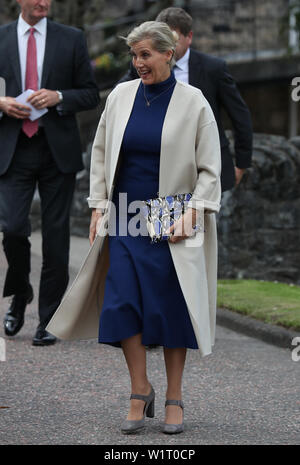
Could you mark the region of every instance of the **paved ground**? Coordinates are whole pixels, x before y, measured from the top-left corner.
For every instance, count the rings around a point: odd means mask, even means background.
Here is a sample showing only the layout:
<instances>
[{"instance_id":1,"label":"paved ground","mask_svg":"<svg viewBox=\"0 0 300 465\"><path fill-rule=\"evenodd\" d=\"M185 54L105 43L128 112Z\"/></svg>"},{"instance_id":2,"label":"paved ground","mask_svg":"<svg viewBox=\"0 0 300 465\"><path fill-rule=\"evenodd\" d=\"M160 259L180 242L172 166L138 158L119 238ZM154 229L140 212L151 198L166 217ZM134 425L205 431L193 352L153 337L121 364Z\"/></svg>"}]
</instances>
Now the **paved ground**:
<instances>
[{"instance_id":1,"label":"paved ground","mask_svg":"<svg viewBox=\"0 0 300 465\"><path fill-rule=\"evenodd\" d=\"M300 399L300 362L292 361L290 350L280 348L218 326L215 349L212 355L199 360L198 351L188 351L184 380L185 421L186 431L178 436L166 436L160 432L160 423L163 418L164 391L166 387L162 351L159 347L148 352L148 372L157 394L155 419L147 419L147 429L138 435L124 436L119 433L119 426L126 414L129 401L129 378L121 350L99 344L95 341L59 342L51 347L32 347L31 340L37 324L36 297L27 310L25 326L15 338L6 338L6 362L0 362L0 407L10 407L0 409L0 444L123 444L184 445L219 444L300 444L300 419L299 415ZM40 256L39 234L33 234L32 281L36 292L41 261ZM76 270L88 248L88 242L73 237L72 242L71 264ZM6 263L1 250L0 257L0 284L2 288ZM0 301L0 316L1 320L8 305L8 298ZM5 338L1 321L0 337Z\"/></svg>"}]
</instances>

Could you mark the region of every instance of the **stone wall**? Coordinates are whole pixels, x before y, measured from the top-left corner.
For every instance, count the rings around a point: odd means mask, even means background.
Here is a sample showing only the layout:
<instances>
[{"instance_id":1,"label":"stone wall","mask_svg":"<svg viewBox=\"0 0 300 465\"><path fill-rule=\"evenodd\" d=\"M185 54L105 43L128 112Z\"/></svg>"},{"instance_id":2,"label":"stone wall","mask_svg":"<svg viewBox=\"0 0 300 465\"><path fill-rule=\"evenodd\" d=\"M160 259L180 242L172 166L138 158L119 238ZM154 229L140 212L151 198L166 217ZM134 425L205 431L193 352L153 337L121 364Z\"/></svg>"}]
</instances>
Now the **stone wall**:
<instances>
[{"instance_id":1,"label":"stone wall","mask_svg":"<svg viewBox=\"0 0 300 465\"><path fill-rule=\"evenodd\" d=\"M159 0L155 1L143 0L52 0L52 17L57 21L83 28L87 25L92 25L111 20L119 19L123 16L147 11L152 6L162 7L175 5L187 6L194 19L194 46L200 50L218 55L245 53L264 50L272 50L277 51L287 46L287 33L281 33L282 25L282 20L287 11L289 0L217 0L167 1ZM0 25L16 19L19 9L16 0L0 0ZM95 32L95 37L99 38Z\"/></svg>"},{"instance_id":2,"label":"stone wall","mask_svg":"<svg viewBox=\"0 0 300 465\"><path fill-rule=\"evenodd\" d=\"M251 115L254 132L263 132L269 134L288 136L290 128L290 117L291 89L290 80L275 80L272 82L261 82L238 84L240 92L250 111ZM232 123L224 111L223 114L223 124L226 129L232 129ZM300 134L300 104L297 105L298 113L298 134Z\"/></svg>"},{"instance_id":3,"label":"stone wall","mask_svg":"<svg viewBox=\"0 0 300 465\"><path fill-rule=\"evenodd\" d=\"M194 46L198 49L206 52L224 56L238 54L242 55L251 53L254 59L257 53L266 50L272 50L276 52L281 49L286 48L287 44L287 35L283 28L283 19L287 12L288 0L209 0L197 0L191 2L191 10L194 20Z\"/></svg>"},{"instance_id":4,"label":"stone wall","mask_svg":"<svg viewBox=\"0 0 300 465\"><path fill-rule=\"evenodd\" d=\"M73 0L52 0L50 17L56 21L69 25L80 27L84 27L87 25L92 25L104 21L119 19L124 16L145 11L154 3L149 0ZM19 13L20 9L16 0L0 0L0 24L4 24L16 19ZM156 3L163 3L162 0L157 0Z\"/></svg>"},{"instance_id":5,"label":"stone wall","mask_svg":"<svg viewBox=\"0 0 300 465\"><path fill-rule=\"evenodd\" d=\"M260 134L254 134L254 142L253 163L241 184L224 195L218 220L219 242L219 276L225 278L249 278L284 281L300 284L300 249L299 245L300 229L300 136L289 140L283 137Z\"/></svg>"}]
</instances>

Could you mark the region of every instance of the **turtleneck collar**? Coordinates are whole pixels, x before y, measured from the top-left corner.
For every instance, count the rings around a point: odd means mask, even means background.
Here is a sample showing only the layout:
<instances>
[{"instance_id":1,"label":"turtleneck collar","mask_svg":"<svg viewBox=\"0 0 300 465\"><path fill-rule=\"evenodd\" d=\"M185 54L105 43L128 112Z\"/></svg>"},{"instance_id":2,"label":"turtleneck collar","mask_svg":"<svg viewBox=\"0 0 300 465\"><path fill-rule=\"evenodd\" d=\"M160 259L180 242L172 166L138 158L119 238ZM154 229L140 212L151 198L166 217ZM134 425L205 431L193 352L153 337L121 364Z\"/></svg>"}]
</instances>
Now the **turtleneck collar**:
<instances>
[{"instance_id":1,"label":"turtleneck collar","mask_svg":"<svg viewBox=\"0 0 300 465\"><path fill-rule=\"evenodd\" d=\"M147 91L148 94L152 93L161 92L169 87L174 83L176 82L176 79L173 70L171 70L171 73L169 77L165 80L161 82L152 84L145 85L145 87Z\"/></svg>"}]
</instances>

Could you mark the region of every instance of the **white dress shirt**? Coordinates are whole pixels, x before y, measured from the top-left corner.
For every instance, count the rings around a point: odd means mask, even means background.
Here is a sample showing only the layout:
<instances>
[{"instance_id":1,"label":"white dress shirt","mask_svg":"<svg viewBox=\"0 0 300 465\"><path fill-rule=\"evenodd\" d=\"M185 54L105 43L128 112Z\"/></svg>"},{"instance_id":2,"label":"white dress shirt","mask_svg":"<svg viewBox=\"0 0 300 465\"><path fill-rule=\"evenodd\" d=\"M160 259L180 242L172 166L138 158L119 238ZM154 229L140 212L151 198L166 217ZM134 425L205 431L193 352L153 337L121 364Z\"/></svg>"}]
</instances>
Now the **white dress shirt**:
<instances>
[{"instance_id":1,"label":"white dress shirt","mask_svg":"<svg viewBox=\"0 0 300 465\"><path fill-rule=\"evenodd\" d=\"M22 89L23 93L25 90L26 61L27 57L27 45L28 39L30 34L29 31L32 26L25 22L20 13L18 21L17 31L19 51L20 65L21 69ZM42 18L39 22L35 24L34 28L35 28L34 36L36 40L37 52L37 60L38 80L38 84L39 90L41 87L41 83L45 50L47 29L47 18Z\"/></svg>"},{"instance_id":2,"label":"white dress shirt","mask_svg":"<svg viewBox=\"0 0 300 465\"><path fill-rule=\"evenodd\" d=\"M181 57L177 62L176 60L176 64L174 68L174 72L176 80L183 81L181 82L189 83L189 62L190 50L188 47L188 49L183 57Z\"/></svg>"}]
</instances>

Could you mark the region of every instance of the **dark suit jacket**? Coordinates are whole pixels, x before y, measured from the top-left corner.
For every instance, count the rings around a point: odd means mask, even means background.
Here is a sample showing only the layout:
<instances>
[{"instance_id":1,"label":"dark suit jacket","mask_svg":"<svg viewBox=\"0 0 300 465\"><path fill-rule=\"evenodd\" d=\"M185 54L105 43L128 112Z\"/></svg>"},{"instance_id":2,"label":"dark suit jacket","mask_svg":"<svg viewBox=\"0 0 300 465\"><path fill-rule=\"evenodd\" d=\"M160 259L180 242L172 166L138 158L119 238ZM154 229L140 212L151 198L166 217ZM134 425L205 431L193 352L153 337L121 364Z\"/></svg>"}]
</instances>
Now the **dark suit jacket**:
<instances>
[{"instance_id":1,"label":"dark suit jacket","mask_svg":"<svg viewBox=\"0 0 300 465\"><path fill-rule=\"evenodd\" d=\"M199 52L190 48L189 69L189 83L201 90L208 101L213 111L218 126L220 139L222 159L222 165L221 182L223 191L230 189L234 186L235 182L234 164L229 149L229 142L225 134L221 119L221 108L223 107L229 116L233 126L235 143L235 150L236 166L240 168L246 168L251 165L252 149L252 126L250 113L238 90L234 81L227 68L226 62L222 59ZM118 82L123 82L132 79L136 79L138 76L132 65L130 71Z\"/></svg>"},{"instance_id":2,"label":"dark suit jacket","mask_svg":"<svg viewBox=\"0 0 300 465\"><path fill-rule=\"evenodd\" d=\"M45 134L55 161L60 171L64 173L73 173L83 169L80 137L75 115L76 112L93 108L97 106L100 100L97 86L93 76L84 35L80 30L47 20L47 34L41 87L53 90L60 90L63 95L62 109L60 113L57 107L51 107L48 112L42 118ZM0 76L6 80L6 96L15 97L22 92L17 33L17 21L0 27ZM0 175L4 174L8 168L13 156L18 138L22 125L22 121L3 115L0 121Z\"/></svg>"}]
</instances>

